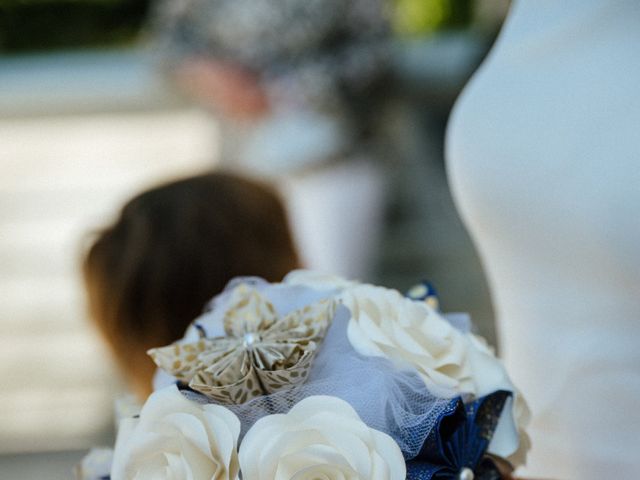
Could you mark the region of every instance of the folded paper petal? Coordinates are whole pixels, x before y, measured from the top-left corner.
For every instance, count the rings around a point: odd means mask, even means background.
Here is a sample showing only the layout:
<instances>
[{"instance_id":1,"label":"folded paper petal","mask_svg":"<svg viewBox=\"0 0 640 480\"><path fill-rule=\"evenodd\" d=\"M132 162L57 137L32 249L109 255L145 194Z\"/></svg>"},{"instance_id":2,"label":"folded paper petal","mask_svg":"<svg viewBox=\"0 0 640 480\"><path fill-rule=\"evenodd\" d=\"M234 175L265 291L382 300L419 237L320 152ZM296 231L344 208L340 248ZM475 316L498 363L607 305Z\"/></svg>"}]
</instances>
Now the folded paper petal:
<instances>
[{"instance_id":1,"label":"folded paper petal","mask_svg":"<svg viewBox=\"0 0 640 480\"><path fill-rule=\"evenodd\" d=\"M268 393L273 393L281 389L289 387L303 382L307 379L311 366L313 360L315 356L315 344L310 344L302 354L297 362L292 367L270 370L264 370L258 369L257 372L265 392Z\"/></svg>"},{"instance_id":2,"label":"folded paper petal","mask_svg":"<svg viewBox=\"0 0 640 480\"><path fill-rule=\"evenodd\" d=\"M255 289L245 284L241 284L233 290L230 302L231 306L227 311L224 318L224 327L227 335L238 338L242 338L245 334L253 332L264 332L277 321L278 317L273 305L268 301Z\"/></svg>"},{"instance_id":3,"label":"folded paper petal","mask_svg":"<svg viewBox=\"0 0 640 480\"><path fill-rule=\"evenodd\" d=\"M264 394L256 370L252 368L247 373L234 382L219 384L214 377L199 373L193 378L189 384L190 388L203 394L209 398L221 404L241 404L251 399Z\"/></svg>"},{"instance_id":4,"label":"folded paper petal","mask_svg":"<svg viewBox=\"0 0 640 480\"><path fill-rule=\"evenodd\" d=\"M206 339L201 339L196 342L186 343L176 342L168 346L152 349L147 352L158 366L178 379L178 380L188 382L193 376L202 366L200 359L200 355L204 352L210 350L213 346L211 341Z\"/></svg>"}]
</instances>

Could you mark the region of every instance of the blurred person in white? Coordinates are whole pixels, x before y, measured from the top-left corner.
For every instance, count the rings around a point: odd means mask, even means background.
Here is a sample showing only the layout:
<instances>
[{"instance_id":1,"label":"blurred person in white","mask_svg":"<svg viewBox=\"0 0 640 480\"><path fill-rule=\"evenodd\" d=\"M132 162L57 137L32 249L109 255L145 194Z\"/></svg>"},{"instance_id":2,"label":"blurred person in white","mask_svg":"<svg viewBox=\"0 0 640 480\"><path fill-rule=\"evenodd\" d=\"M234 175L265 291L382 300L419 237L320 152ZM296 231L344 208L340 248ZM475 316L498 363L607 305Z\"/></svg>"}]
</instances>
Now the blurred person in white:
<instances>
[{"instance_id":1,"label":"blurred person in white","mask_svg":"<svg viewBox=\"0 0 640 480\"><path fill-rule=\"evenodd\" d=\"M450 120L447 143L449 176L458 206L478 246L487 271L496 308L500 342L508 370L530 402L533 415L531 428L532 448L526 475L573 479L637 478L640 467L638 440L640 436L640 345L640 134L640 3L636 0L517 0L490 55L462 94Z\"/></svg>"},{"instance_id":2,"label":"blurred person in white","mask_svg":"<svg viewBox=\"0 0 640 480\"><path fill-rule=\"evenodd\" d=\"M390 39L390 14L387 0L161 0L156 3L151 22L157 49L171 78L204 105L214 110L221 120L223 157L249 174L277 178L288 204L294 230L305 263L312 268L336 272L352 277L366 276L371 262L381 218L384 177L375 158L371 132L388 74ZM336 209L342 209L342 216L335 215Z\"/></svg>"}]
</instances>

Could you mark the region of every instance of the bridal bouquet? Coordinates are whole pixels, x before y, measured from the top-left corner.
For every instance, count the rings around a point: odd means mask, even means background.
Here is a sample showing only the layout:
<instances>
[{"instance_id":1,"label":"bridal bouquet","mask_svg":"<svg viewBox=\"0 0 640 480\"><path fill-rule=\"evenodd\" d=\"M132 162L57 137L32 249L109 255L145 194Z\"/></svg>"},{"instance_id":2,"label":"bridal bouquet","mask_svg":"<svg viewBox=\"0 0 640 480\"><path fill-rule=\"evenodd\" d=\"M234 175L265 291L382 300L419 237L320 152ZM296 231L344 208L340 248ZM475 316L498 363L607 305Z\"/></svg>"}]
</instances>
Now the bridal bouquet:
<instances>
[{"instance_id":1,"label":"bridal bouquet","mask_svg":"<svg viewBox=\"0 0 640 480\"><path fill-rule=\"evenodd\" d=\"M114 452L94 450L78 468L81 479L312 480L501 479L500 466L517 467L523 463L529 443L524 430L528 415L526 404L505 373L504 367L484 341L470 332L468 322L445 316L430 304L426 291L416 290L407 298L395 290L297 270L275 285L256 278L238 278L210 303L205 313L194 321L180 341L148 351L159 368L155 389L138 414L121 420Z\"/></svg>"}]
</instances>

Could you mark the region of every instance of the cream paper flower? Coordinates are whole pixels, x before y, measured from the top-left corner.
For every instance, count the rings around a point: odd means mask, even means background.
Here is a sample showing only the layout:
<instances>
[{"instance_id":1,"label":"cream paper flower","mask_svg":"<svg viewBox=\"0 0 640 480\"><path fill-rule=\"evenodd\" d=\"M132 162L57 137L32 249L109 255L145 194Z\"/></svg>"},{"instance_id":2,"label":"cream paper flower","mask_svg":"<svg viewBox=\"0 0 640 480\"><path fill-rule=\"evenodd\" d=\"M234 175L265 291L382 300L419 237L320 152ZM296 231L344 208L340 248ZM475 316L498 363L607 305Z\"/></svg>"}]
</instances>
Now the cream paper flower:
<instances>
[{"instance_id":1,"label":"cream paper flower","mask_svg":"<svg viewBox=\"0 0 640 480\"><path fill-rule=\"evenodd\" d=\"M239 456L244 480L404 480L407 471L400 448L391 437L364 424L355 411L347 402L332 396L312 396L300 401L286 414L271 415L258 420L246 435L241 445Z\"/></svg>"},{"instance_id":2,"label":"cream paper flower","mask_svg":"<svg viewBox=\"0 0 640 480\"><path fill-rule=\"evenodd\" d=\"M222 406L210 404L201 405L184 397L174 385L154 392L142 408L139 419L132 418L121 422L116 445L111 480L180 479L203 480L237 480L239 471L237 455L237 442L240 431L240 422L232 412Z\"/></svg>"},{"instance_id":3,"label":"cream paper flower","mask_svg":"<svg viewBox=\"0 0 640 480\"><path fill-rule=\"evenodd\" d=\"M355 350L364 355L385 357L398 364L415 368L430 390L438 396L453 397L462 394L474 394L478 393L469 354L470 342L463 333L457 330L439 314L423 302L418 302L405 298L397 291L370 285L361 285L344 291L341 296L343 303L352 312L348 328L348 337Z\"/></svg>"},{"instance_id":4,"label":"cream paper flower","mask_svg":"<svg viewBox=\"0 0 640 480\"><path fill-rule=\"evenodd\" d=\"M415 369L433 394L444 397L467 395L478 398L502 389L515 392L515 406L509 401L501 418L489 450L508 459L515 465L523 464L529 444L525 429L529 417L526 402L512 384L502 363L494 354L483 338L457 330L440 314L424 302L418 302L404 297L397 291L371 285L364 284L343 290L339 298L351 312L348 330L348 338L355 350L366 356L377 356L387 358L400 366L409 366Z\"/></svg>"}]
</instances>

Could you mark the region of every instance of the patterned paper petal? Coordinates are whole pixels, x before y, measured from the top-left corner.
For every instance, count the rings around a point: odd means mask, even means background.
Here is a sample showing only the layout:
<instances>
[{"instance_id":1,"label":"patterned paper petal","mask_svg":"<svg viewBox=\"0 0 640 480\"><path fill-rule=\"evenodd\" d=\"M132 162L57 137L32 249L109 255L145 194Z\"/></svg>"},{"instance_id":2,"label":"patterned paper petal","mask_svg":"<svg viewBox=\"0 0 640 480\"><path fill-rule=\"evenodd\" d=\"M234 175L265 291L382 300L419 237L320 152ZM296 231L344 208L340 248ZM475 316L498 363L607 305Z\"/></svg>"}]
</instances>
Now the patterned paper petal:
<instances>
[{"instance_id":1,"label":"patterned paper petal","mask_svg":"<svg viewBox=\"0 0 640 480\"><path fill-rule=\"evenodd\" d=\"M284 388L290 388L290 387L304 382L308 376L315 353L315 344L310 344L308 349L304 350L304 352L297 363L293 366L287 369L269 370L263 370L255 369L258 375L266 393L273 393Z\"/></svg>"},{"instance_id":2,"label":"patterned paper petal","mask_svg":"<svg viewBox=\"0 0 640 480\"><path fill-rule=\"evenodd\" d=\"M297 363L304 352L310 349L305 346L295 343L274 343L261 342L252 349L251 354L252 365L259 370L279 370L293 367Z\"/></svg>"},{"instance_id":3,"label":"patterned paper petal","mask_svg":"<svg viewBox=\"0 0 640 480\"><path fill-rule=\"evenodd\" d=\"M224 404L241 404L251 399L264 394L264 391L261 386L255 369L250 368L248 372L234 383L223 384L213 377L204 373L198 373L190 383L190 388L199 392L212 399Z\"/></svg>"},{"instance_id":4,"label":"patterned paper petal","mask_svg":"<svg viewBox=\"0 0 640 480\"><path fill-rule=\"evenodd\" d=\"M247 351L240 347L238 342L234 342L232 346L221 355L211 355L210 358L214 361L204 364L209 366L198 371L194 377L207 378L206 384L211 385L223 386L237 383L241 379L248 375L253 368L253 364L250 355Z\"/></svg>"},{"instance_id":5,"label":"patterned paper petal","mask_svg":"<svg viewBox=\"0 0 640 480\"><path fill-rule=\"evenodd\" d=\"M248 333L265 331L276 322L278 317L276 312L274 306L255 289L246 284L241 284L235 288L229 301L229 306L224 318L224 329L228 336L241 338Z\"/></svg>"},{"instance_id":6,"label":"patterned paper petal","mask_svg":"<svg viewBox=\"0 0 640 480\"><path fill-rule=\"evenodd\" d=\"M325 299L288 314L264 331L263 338L275 341L296 341L300 343L311 341L322 341L335 312L335 302L331 299Z\"/></svg>"},{"instance_id":7,"label":"patterned paper petal","mask_svg":"<svg viewBox=\"0 0 640 480\"><path fill-rule=\"evenodd\" d=\"M202 366L198 355L212 346L212 341L208 339L201 339L196 342L190 343L183 343L177 342L168 346L152 349L147 352L151 357L158 367L177 378L179 380L185 382L189 382L193 376Z\"/></svg>"}]
</instances>

